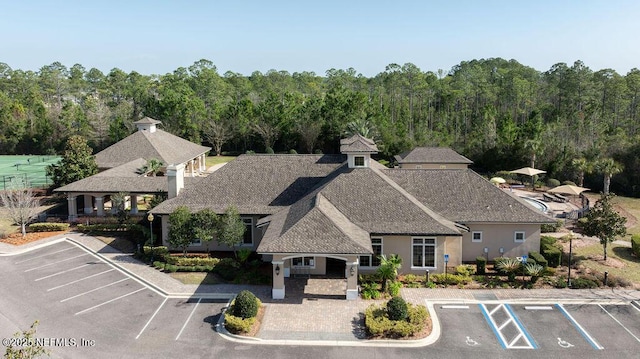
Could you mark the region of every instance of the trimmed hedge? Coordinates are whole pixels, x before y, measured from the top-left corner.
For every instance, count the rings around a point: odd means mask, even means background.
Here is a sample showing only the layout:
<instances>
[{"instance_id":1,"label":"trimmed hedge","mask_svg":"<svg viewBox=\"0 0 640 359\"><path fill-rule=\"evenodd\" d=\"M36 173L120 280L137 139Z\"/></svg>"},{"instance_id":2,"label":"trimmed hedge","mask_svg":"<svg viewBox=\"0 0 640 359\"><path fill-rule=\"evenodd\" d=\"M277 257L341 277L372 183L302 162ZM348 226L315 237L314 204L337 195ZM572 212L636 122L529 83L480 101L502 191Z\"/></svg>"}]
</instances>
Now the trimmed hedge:
<instances>
[{"instance_id":1,"label":"trimmed hedge","mask_svg":"<svg viewBox=\"0 0 640 359\"><path fill-rule=\"evenodd\" d=\"M32 232L46 232L61 231L65 231L69 229L69 223L57 223L45 222L42 222L38 223L34 223L29 225L29 230Z\"/></svg>"},{"instance_id":2,"label":"trimmed hedge","mask_svg":"<svg viewBox=\"0 0 640 359\"><path fill-rule=\"evenodd\" d=\"M542 236L540 240L540 252L547 261L549 267L556 267L560 266L562 257L562 251L561 247L557 243L557 239L553 237L549 236Z\"/></svg>"},{"instance_id":3,"label":"trimmed hedge","mask_svg":"<svg viewBox=\"0 0 640 359\"><path fill-rule=\"evenodd\" d=\"M408 312L407 320L394 321L390 319L385 306L379 305L372 305L365 310L365 325L369 334L373 336L380 336L390 338L394 338L407 337L416 334L423 330L429 316L425 306L421 305L413 305L407 302Z\"/></svg>"},{"instance_id":4,"label":"trimmed hedge","mask_svg":"<svg viewBox=\"0 0 640 359\"><path fill-rule=\"evenodd\" d=\"M633 254L637 257L640 258L640 235L638 234L636 234L631 237L631 246Z\"/></svg>"},{"instance_id":5,"label":"trimmed hedge","mask_svg":"<svg viewBox=\"0 0 640 359\"><path fill-rule=\"evenodd\" d=\"M234 334L239 334L251 332L250 331L256 321L256 317L247 318L243 318L232 315L227 312L225 315L225 328L230 332Z\"/></svg>"},{"instance_id":6,"label":"trimmed hedge","mask_svg":"<svg viewBox=\"0 0 640 359\"><path fill-rule=\"evenodd\" d=\"M434 274L429 277L431 281L437 284L445 285L449 285L468 284L472 279L471 277L458 275L459 274L448 274L440 273L438 274Z\"/></svg>"},{"instance_id":7,"label":"trimmed hedge","mask_svg":"<svg viewBox=\"0 0 640 359\"><path fill-rule=\"evenodd\" d=\"M236 297L236 298L231 311L233 316L239 317L244 319L248 318L252 318L257 315L260 302L256 296L251 292L247 290L242 290Z\"/></svg>"},{"instance_id":8,"label":"trimmed hedge","mask_svg":"<svg viewBox=\"0 0 640 359\"><path fill-rule=\"evenodd\" d=\"M180 266L208 266L213 267L220 262L220 258L200 257L190 257L174 256L168 255L170 256L165 256L166 263L175 265Z\"/></svg>"},{"instance_id":9,"label":"trimmed hedge","mask_svg":"<svg viewBox=\"0 0 640 359\"><path fill-rule=\"evenodd\" d=\"M477 258L476 256L476 274L481 275L485 274L486 272L486 262L487 264L486 258L482 256L478 256Z\"/></svg>"},{"instance_id":10,"label":"trimmed hedge","mask_svg":"<svg viewBox=\"0 0 640 359\"><path fill-rule=\"evenodd\" d=\"M387 302L386 308L389 319L395 321L405 320L408 316L408 306L405 300L401 297L394 297Z\"/></svg>"},{"instance_id":11,"label":"trimmed hedge","mask_svg":"<svg viewBox=\"0 0 640 359\"><path fill-rule=\"evenodd\" d=\"M548 266L548 261L538 252L529 252L529 257L527 261L529 264L531 261L535 261L535 263L540 264L545 270Z\"/></svg>"},{"instance_id":12,"label":"trimmed hedge","mask_svg":"<svg viewBox=\"0 0 640 359\"><path fill-rule=\"evenodd\" d=\"M103 223L99 224L91 224L87 225L83 224L77 224L77 230L84 233L97 233L112 234L115 232L124 232L118 234L124 234L144 241L148 240L151 236L150 230L145 226L137 224L129 224L107 223Z\"/></svg>"}]
</instances>

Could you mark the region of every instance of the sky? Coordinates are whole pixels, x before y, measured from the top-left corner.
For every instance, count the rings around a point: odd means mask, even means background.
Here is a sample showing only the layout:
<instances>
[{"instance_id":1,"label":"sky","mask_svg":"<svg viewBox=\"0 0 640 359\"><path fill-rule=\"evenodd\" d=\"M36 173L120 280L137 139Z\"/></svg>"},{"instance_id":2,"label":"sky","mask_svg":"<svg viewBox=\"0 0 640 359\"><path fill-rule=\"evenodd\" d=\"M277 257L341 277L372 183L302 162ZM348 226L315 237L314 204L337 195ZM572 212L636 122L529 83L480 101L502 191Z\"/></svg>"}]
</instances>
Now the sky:
<instances>
[{"instance_id":1,"label":"sky","mask_svg":"<svg viewBox=\"0 0 640 359\"><path fill-rule=\"evenodd\" d=\"M632 68L640 67L640 1L632 0L506 0L441 0L403 1L352 0L279 1L212 0L208 1L77 0L0 0L0 61L15 69L36 71L43 66L58 61L68 67L78 63L89 69L95 67L106 73L114 68L146 74L165 74L203 59L212 60L221 75L228 71L249 75L255 71L266 72L272 69L293 72L312 71L322 76L330 69L354 69L368 78L384 71L387 65L413 63L423 71L449 70L460 62L486 58L512 59L541 71L548 71L552 65L562 62L572 65L578 59L593 70L612 68L623 76Z\"/></svg>"}]
</instances>

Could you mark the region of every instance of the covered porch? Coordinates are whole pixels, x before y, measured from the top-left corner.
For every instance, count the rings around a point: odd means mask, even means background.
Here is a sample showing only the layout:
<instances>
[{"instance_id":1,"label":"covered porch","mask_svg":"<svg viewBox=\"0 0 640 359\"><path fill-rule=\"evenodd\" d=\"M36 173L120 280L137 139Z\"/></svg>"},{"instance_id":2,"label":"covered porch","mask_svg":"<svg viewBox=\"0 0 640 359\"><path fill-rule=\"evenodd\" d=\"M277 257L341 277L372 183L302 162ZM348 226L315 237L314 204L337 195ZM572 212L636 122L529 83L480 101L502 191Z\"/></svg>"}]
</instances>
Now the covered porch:
<instances>
[{"instance_id":1,"label":"covered porch","mask_svg":"<svg viewBox=\"0 0 640 359\"><path fill-rule=\"evenodd\" d=\"M343 298L349 300L355 300L358 296L358 287L357 283L358 273L358 254L273 254L272 261L272 274L273 278L272 299L299 298Z\"/></svg>"}]
</instances>

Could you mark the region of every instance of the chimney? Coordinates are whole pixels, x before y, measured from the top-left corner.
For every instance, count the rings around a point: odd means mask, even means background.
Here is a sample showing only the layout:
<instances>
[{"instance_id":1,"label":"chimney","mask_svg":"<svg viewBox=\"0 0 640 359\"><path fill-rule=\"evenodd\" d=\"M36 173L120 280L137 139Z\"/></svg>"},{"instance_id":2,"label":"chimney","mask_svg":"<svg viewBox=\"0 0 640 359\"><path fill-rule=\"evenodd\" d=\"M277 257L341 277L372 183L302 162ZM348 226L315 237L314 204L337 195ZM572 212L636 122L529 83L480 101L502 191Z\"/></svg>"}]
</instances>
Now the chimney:
<instances>
[{"instance_id":1,"label":"chimney","mask_svg":"<svg viewBox=\"0 0 640 359\"><path fill-rule=\"evenodd\" d=\"M175 198L184 187L184 171L185 167L184 164L172 164L167 167L168 189L168 199Z\"/></svg>"}]
</instances>

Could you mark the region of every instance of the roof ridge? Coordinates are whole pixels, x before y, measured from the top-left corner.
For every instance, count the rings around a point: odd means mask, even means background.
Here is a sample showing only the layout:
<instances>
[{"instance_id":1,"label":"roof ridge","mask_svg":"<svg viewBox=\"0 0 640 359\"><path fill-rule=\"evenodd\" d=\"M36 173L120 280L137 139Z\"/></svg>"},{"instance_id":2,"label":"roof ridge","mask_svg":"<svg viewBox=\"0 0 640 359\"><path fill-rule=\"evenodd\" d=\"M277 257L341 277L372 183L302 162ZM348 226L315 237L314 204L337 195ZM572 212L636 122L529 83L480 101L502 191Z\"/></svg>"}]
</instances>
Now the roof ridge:
<instances>
[{"instance_id":1,"label":"roof ridge","mask_svg":"<svg viewBox=\"0 0 640 359\"><path fill-rule=\"evenodd\" d=\"M365 234L368 239L371 234L354 223L336 207L320 192L318 192L315 197L315 207L342 233L363 248L368 249L360 243L358 238L356 238L342 226L345 224L357 232L362 232L359 234ZM335 217L330 214L337 215L341 221L337 221ZM331 214L327 212L333 212Z\"/></svg>"},{"instance_id":2,"label":"roof ridge","mask_svg":"<svg viewBox=\"0 0 640 359\"><path fill-rule=\"evenodd\" d=\"M380 170L376 168L369 168L376 174L410 201L428 215L444 226L455 231L455 232L459 232L459 228L457 227L455 222L447 219L443 216L432 210L418 200L412 195Z\"/></svg>"}]
</instances>

